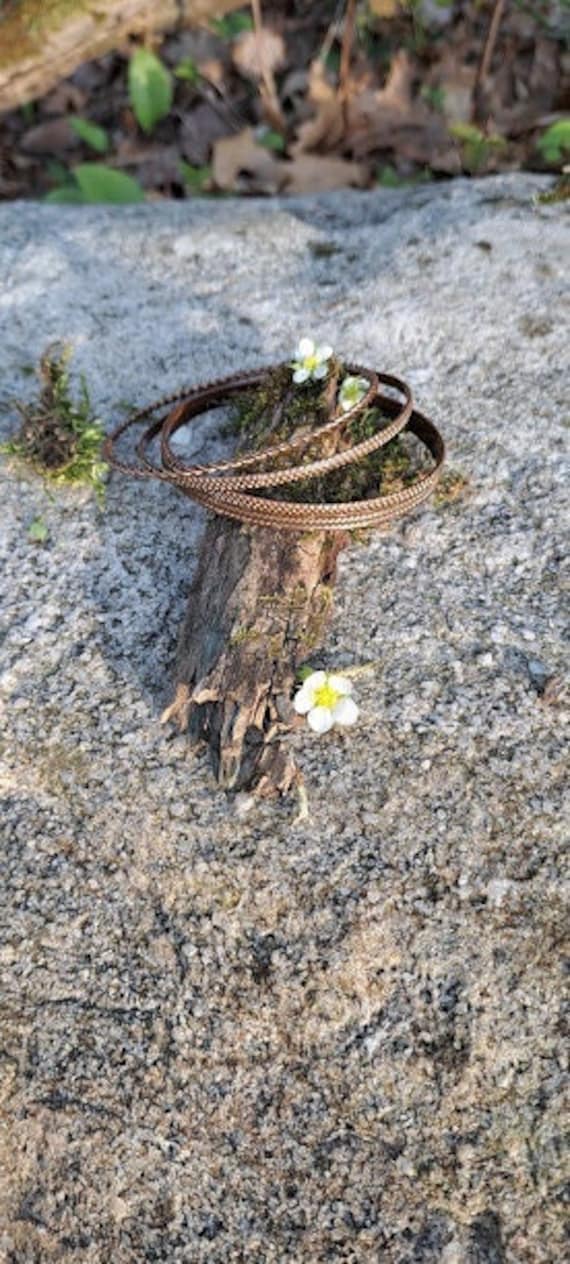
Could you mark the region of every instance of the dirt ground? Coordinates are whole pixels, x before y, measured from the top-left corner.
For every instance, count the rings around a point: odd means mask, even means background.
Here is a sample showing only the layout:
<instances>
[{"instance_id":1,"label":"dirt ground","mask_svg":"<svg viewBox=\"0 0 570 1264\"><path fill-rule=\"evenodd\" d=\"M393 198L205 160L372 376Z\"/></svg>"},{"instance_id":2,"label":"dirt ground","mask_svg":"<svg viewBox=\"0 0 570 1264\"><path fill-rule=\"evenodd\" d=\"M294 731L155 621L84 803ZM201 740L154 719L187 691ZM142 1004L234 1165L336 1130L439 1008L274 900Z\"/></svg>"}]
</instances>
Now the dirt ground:
<instances>
[{"instance_id":1,"label":"dirt ground","mask_svg":"<svg viewBox=\"0 0 570 1264\"><path fill-rule=\"evenodd\" d=\"M264 5L257 26L250 6L199 29L179 29L148 42L170 79L171 103L162 117L145 131L137 120L129 87L129 62L140 41L84 64L43 98L7 113L0 120L0 198L67 199L77 165L97 163L132 178L140 195L155 199L191 197L206 193L270 194L316 192L344 186L370 187L519 169L556 172L570 158L570 151L545 148L543 136L567 111L570 56L563 32L564 5L537 0L522 0L502 6L501 0L371 0L367 3L332 3L328 0L282 0ZM78 134L77 118L103 131ZM88 195L80 200L106 200Z\"/></svg>"}]
</instances>

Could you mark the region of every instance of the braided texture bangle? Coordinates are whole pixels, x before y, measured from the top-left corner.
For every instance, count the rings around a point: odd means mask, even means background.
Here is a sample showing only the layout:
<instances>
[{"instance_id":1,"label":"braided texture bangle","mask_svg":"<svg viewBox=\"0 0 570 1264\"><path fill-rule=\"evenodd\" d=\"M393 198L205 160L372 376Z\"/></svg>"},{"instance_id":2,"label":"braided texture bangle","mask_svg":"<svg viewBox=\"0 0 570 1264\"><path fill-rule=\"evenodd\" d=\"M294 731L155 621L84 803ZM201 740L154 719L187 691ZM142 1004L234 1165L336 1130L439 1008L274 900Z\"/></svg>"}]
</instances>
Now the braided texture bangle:
<instances>
[{"instance_id":1,"label":"braided texture bangle","mask_svg":"<svg viewBox=\"0 0 570 1264\"><path fill-rule=\"evenodd\" d=\"M433 423L414 408L410 388L398 378L351 364L345 368L369 383L361 399L348 410L336 414L322 426L305 430L271 446L207 465L187 465L172 451L171 438L183 426L213 408L225 404L240 393L261 385L272 368L243 372L169 395L132 414L105 439L103 458L122 472L141 478L154 477L173 484L203 506L251 526L262 526L297 532L312 530L335 531L384 526L417 506L431 494L438 480L445 455L444 441ZM354 464L380 449L404 429L418 438L432 456L433 469L418 474L411 486L387 494L356 500L317 503L271 498L265 494L272 488L300 482ZM303 462L303 451L321 445L369 408L378 408L390 422L381 421L373 436L320 458ZM117 446L124 433L142 423L147 423L136 448L139 464L130 464L118 457ZM153 463L149 456L150 445L157 437L160 441L160 464ZM401 397L382 393L381 384Z\"/></svg>"}]
</instances>

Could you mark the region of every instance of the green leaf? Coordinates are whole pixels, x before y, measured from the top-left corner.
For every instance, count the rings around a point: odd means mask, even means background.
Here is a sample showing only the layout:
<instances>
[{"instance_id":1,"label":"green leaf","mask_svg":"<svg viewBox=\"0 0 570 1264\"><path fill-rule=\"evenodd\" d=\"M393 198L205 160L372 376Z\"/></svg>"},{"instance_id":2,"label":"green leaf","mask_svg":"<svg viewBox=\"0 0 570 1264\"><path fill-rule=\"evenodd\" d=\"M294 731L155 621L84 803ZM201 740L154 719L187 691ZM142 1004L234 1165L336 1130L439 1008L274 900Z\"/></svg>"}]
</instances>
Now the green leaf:
<instances>
[{"instance_id":1,"label":"green leaf","mask_svg":"<svg viewBox=\"0 0 570 1264\"><path fill-rule=\"evenodd\" d=\"M537 146L547 162L553 164L562 162L566 152L570 152L570 117L558 120L550 126L537 141Z\"/></svg>"},{"instance_id":2,"label":"green leaf","mask_svg":"<svg viewBox=\"0 0 570 1264\"><path fill-rule=\"evenodd\" d=\"M285 141L283 137L279 132L265 128L261 128L256 136L256 140L264 147L272 151L281 152L285 151Z\"/></svg>"},{"instance_id":3,"label":"green leaf","mask_svg":"<svg viewBox=\"0 0 570 1264\"><path fill-rule=\"evenodd\" d=\"M172 104L173 94L172 78L170 73L155 54L143 48L139 48L134 53L129 64L128 79L130 100L137 120L144 131L150 133L158 121L168 114Z\"/></svg>"},{"instance_id":4,"label":"green leaf","mask_svg":"<svg viewBox=\"0 0 570 1264\"><path fill-rule=\"evenodd\" d=\"M390 164L385 164L377 170L377 182L380 186L388 188L399 188L404 183L398 174L395 168Z\"/></svg>"},{"instance_id":5,"label":"green leaf","mask_svg":"<svg viewBox=\"0 0 570 1264\"><path fill-rule=\"evenodd\" d=\"M56 186L69 184L72 180L69 170L64 164L56 160L48 159L45 165L46 173Z\"/></svg>"},{"instance_id":6,"label":"green leaf","mask_svg":"<svg viewBox=\"0 0 570 1264\"><path fill-rule=\"evenodd\" d=\"M338 47L333 46L322 60L324 63L326 70L330 72L332 75L337 76L340 69L340 51Z\"/></svg>"},{"instance_id":7,"label":"green leaf","mask_svg":"<svg viewBox=\"0 0 570 1264\"><path fill-rule=\"evenodd\" d=\"M28 529L28 537L31 542L42 543L47 539L49 532L47 525L40 516L32 521Z\"/></svg>"},{"instance_id":8,"label":"green leaf","mask_svg":"<svg viewBox=\"0 0 570 1264\"><path fill-rule=\"evenodd\" d=\"M179 62L174 69L174 75L179 79L195 84L200 80L200 72L196 63L192 58L186 57Z\"/></svg>"},{"instance_id":9,"label":"green leaf","mask_svg":"<svg viewBox=\"0 0 570 1264\"><path fill-rule=\"evenodd\" d=\"M22 118L27 127L30 127L33 123L35 119L35 111L36 109L34 101L27 101L20 108Z\"/></svg>"},{"instance_id":10,"label":"green leaf","mask_svg":"<svg viewBox=\"0 0 570 1264\"><path fill-rule=\"evenodd\" d=\"M445 90L440 86L432 86L424 85L420 91L420 96L425 100L429 107L438 112L442 112L445 104ZM446 6L449 0L445 0Z\"/></svg>"},{"instance_id":11,"label":"green leaf","mask_svg":"<svg viewBox=\"0 0 570 1264\"><path fill-rule=\"evenodd\" d=\"M494 151L505 147L506 142L503 137L494 133L488 135L472 124L459 122L451 125L449 129L450 133L461 145L462 161L467 170L473 174L480 172L487 162Z\"/></svg>"},{"instance_id":12,"label":"green leaf","mask_svg":"<svg viewBox=\"0 0 570 1264\"><path fill-rule=\"evenodd\" d=\"M80 117L77 117L68 119L72 128L79 137L94 150L100 153L105 153L109 147L109 141L105 129L87 120Z\"/></svg>"},{"instance_id":13,"label":"green leaf","mask_svg":"<svg viewBox=\"0 0 570 1264\"><path fill-rule=\"evenodd\" d=\"M139 183L135 180L122 172L116 171L102 164L91 163L77 165L73 173L76 179L84 201L88 203L118 203L122 204L140 202L144 200L144 193Z\"/></svg>"},{"instance_id":14,"label":"green leaf","mask_svg":"<svg viewBox=\"0 0 570 1264\"><path fill-rule=\"evenodd\" d=\"M47 203L56 204L75 204L73 205L83 204L86 200L81 191L75 184L68 184L55 189L46 194L43 200Z\"/></svg>"},{"instance_id":15,"label":"green leaf","mask_svg":"<svg viewBox=\"0 0 570 1264\"><path fill-rule=\"evenodd\" d=\"M250 31L254 29L253 19L250 14L242 13L230 13L220 19L210 19L209 23L210 27L221 39L228 40L232 40L245 31Z\"/></svg>"},{"instance_id":16,"label":"green leaf","mask_svg":"<svg viewBox=\"0 0 570 1264\"><path fill-rule=\"evenodd\" d=\"M179 166L183 178L186 185L196 194L204 193L211 180L211 166L194 167L181 159Z\"/></svg>"}]
</instances>

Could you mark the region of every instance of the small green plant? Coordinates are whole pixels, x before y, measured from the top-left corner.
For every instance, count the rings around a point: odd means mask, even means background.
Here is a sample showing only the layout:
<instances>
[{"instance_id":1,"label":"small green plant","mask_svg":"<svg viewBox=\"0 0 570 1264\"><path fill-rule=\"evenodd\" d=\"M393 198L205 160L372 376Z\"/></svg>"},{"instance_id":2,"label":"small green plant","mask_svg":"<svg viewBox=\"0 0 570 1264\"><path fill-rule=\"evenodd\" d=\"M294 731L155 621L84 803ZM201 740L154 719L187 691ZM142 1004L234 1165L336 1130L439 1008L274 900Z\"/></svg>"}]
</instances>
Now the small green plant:
<instances>
[{"instance_id":1,"label":"small green plant","mask_svg":"<svg viewBox=\"0 0 570 1264\"><path fill-rule=\"evenodd\" d=\"M158 122L168 114L171 108L173 97L172 76L159 58L149 50L139 47L133 54L129 63L128 77L129 95L134 114L143 131L150 133Z\"/></svg>"},{"instance_id":2,"label":"small green plant","mask_svg":"<svg viewBox=\"0 0 570 1264\"><path fill-rule=\"evenodd\" d=\"M33 125L36 115L36 107L34 102L28 101L23 104L20 108L21 116L26 126L29 127Z\"/></svg>"},{"instance_id":3,"label":"small green plant","mask_svg":"<svg viewBox=\"0 0 570 1264\"><path fill-rule=\"evenodd\" d=\"M541 204L556 204L570 200L570 174L562 172L552 188L538 195L536 201Z\"/></svg>"},{"instance_id":4,"label":"small green plant","mask_svg":"<svg viewBox=\"0 0 570 1264\"><path fill-rule=\"evenodd\" d=\"M278 152L283 152L287 146L284 138L279 132L263 126L256 130L256 142L271 151Z\"/></svg>"},{"instance_id":5,"label":"small green plant","mask_svg":"<svg viewBox=\"0 0 570 1264\"><path fill-rule=\"evenodd\" d=\"M570 153L570 117L561 119L550 125L537 142L537 147L547 163L560 166Z\"/></svg>"},{"instance_id":6,"label":"small green plant","mask_svg":"<svg viewBox=\"0 0 570 1264\"><path fill-rule=\"evenodd\" d=\"M199 69L195 61L191 57L186 57L179 62L174 69L174 74L176 78L194 85L198 83L201 77Z\"/></svg>"},{"instance_id":7,"label":"small green plant","mask_svg":"<svg viewBox=\"0 0 570 1264\"><path fill-rule=\"evenodd\" d=\"M443 111L445 103L445 91L443 87L439 86L424 85L421 89L420 96L430 108L440 113ZM439 2L441 6L441 0Z\"/></svg>"},{"instance_id":8,"label":"small green plant","mask_svg":"<svg viewBox=\"0 0 570 1264\"><path fill-rule=\"evenodd\" d=\"M459 142L463 166L471 174L477 174L486 166L493 152L503 148L506 143L503 137L496 134L487 135L474 125L467 123L456 123L450 127L451 135Z\"/></svg>"},{"instance_id":9,"label":"small green plant","mask_svg":"<svg viewBox=\"0 0 570 1264\"><path fill-rule=\"evenodd\" d=\"M397 172L394 166L390 164L384 164L378 169L376 178L379 185L386 188L400 188L404 182Z\"/></svg>"},{"instance_id":10,"label":"small green plant","mask_svg":"<svg viewBox=\"0 0 570 1264\"><path fill-rule=\"evenodd\" d=\"M461 471L454 469L449 469L444 471L436 490L433 500L435 508L442 508L466 497L469 487L468 479Z\"/></svg>"},{"instance_id":11,"label":"small green plant","mask_svg":"<svg viewBox=\"0 0 570 1264\"><path fill-rule=\"evenodd\" d=\"M197 167L180 160L179 165L180 171L185 184L191 192L197 195L205 193L209 188L211 184L212 172L210 166Z\"/></svg>"},{"instance_id":12,"label":"small green plant","mask_svg":"<svg viewBox=\"0 0 570 1264\"><path fill-rule=\"evenodd\" d=\"M144 191L138 182L126 174L99 163L85 163L77 166L71 171L64 170L57 187L49 192L44 199L47 203L64 204L97 204L104 203L119 204L136 203L144 200Z\"/></svg>"},{"instance_id":13,"label":"small green plant","mask_svg":"<svg viewBox=\"0 0 570 1264\"><path fill-rule=\"evenodd\" d=\"M406 177L400 176L395 167L390 164L385 164L377 170L376 176L377 184L385 188L400 188L414 185L430 181L432 178L432 172L426 167Z\"/></svg>"},{"instance_id":14,"label":"small green plant","mask_svg":"<svg viewBox=\"0 0 570 1264\"><path fill-rule=\"evenodd\" d=\"M69 121L72 128L79 137L91 148L100 153L105 153L109 147L109 141L107 133L103 128L81 117L72 117Z\"/></svg>"},{"instance_id":15,"label":"small green plant","mask_svg":"<svg viewBox=\"0 0 570 1264\"><path fill-rule=\"evenodd\" d=\"M42 544L46 542L49 534L49 530L44 520L40 517L36 517L30 524L27 532L29 541L33 543Z\"/></svg>"},{"instance_id":16,"label":"small green plant","mask_svg":"<svg viewBox=\"0 0 570 1264\"><path fill-rule=\"evenodd\" d=\"M54 483L85 484L93 488L99 500L103 499L107 465L101 460L101 446L104 436L103 424L94 417L85 380L81 377L81 388L78 402L74 402L70 393L68 365L69 351L59 345L47 349L40 361L41 389L39 399L30 405L17 405L22 421L19 433L0 449L6 454L26 462L41 475ZM36 533L41 529L36 526L30 538L40 541L42 537Z\"/></svg>"},{"instance_id":17,"label":"small green plant","mask_svg":"<svg viewBox=\"0 0 570 1264\"><path fill-rule=\"evenodd\" d=\"M233 40L241 33L253 30L253 21L251 15L247 13L235 12L218 19L214 18L210 19L209 25L213 32L220 38L224 40Z\"/></svg>"}]
</instances>

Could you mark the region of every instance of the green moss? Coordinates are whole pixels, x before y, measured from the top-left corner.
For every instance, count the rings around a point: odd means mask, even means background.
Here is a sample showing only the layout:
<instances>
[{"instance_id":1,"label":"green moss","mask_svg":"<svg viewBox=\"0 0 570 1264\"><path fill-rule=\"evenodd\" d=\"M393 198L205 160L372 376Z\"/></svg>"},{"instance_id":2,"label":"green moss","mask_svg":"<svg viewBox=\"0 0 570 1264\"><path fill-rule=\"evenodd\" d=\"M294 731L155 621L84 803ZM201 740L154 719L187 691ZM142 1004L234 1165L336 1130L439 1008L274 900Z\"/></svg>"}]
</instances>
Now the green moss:
<instances>
[{"instance_id":1,"label":"green moss","mask_svg":"<svg viewBox=\"0 0 570 1264\"><path fill-rule=\"evenodd\" d=\"M540 204L554 204L567 201L570 197L570 175L563 172L552 188L538 195L537 200Z\"/></svg>"},{"instance_id":2,"label":"green moss","mask_svg":"<svg viewBox=\"0 0 570 1264\"><path fill-rule=\"evenodd\" d=\"M363 499L398 490L410 484L415 476L417 465L411 452L397 436L385 446L363 459L324 475L317 475L301 483L296 483L281 489L275 489L273 495L302 502L321 502L338 503ZM377 410L370 410L349 424L346 430L346 446L354 446L374 434L383 421L389 421ZM318 459L319 451L307 452L305 459Z\"/></svg>"},{"instance_id":3,"label":"green moss","mask_svg":"<svg viewBox=\"0 0 570 1264\"><path fill-rule=\"evenodd\" d=\"M459 499L464 498L469 486L468 479L459 470L449 469L443 473L434 496L434 504L436 508L441 508L453 503Z\"/></svg>"},{"instance_id":4,"label":"green moss","mask_svg":"<svg viewBox=\"0 0 570 1264\"><path fill-rule=\"evenodd\" d=\"M78 483L91 486L101 501L104 493L104 482L107 466L101 459L101 446L104 436L103 426L93 415L86 383L82 378L79 402L74 402L70 394L67 364L69 355L65 348L54 347L48 350L41 359L40 368L41 390L39 400L31 405L18 405L22 418L20 430L14 439L1 446L1 451L27 463L38 473L55 483Z\"/></svg>"},{"instance_id":5,"label":"green moss","mask_svg":"<svg viewBox=\"0 0 570 1264\"><path fill-rule=\"evenodd\" d=\"M333 602L333 591L332 586L322 583L315 592L305 633L301 645L301 654L304 659L315 649L322 645Z\"/></svg>"},{"instance_id":6,"label":"green moss","mask_svg":"<svg viewBox=\"0 0 570 1264\"><path fill-rule=\"evenodd\" d=\"M230 646L237 646L249 641L255 641L259 639L261 633L254 627L239 626L230 637Z\"/></svg>"},{"instance_id":7,"label":"green moss","mask_svg":"<svg viewBox=\"0 0 570 1264\"><path fill-rule=\"evenodd\" d=\"M327 382L293 386L290 367L284 365L268 373L262 385L240 396L234 404L228 430L239 436L238 450L261 450L305 430L309 433L325 423L330 414L330 397L337 379L343 376L343 365L334 361ZM410 484L417 473L417 462L407 445L397 438L367 458L327 474L258 493L262 496L308 503L349 501L394 491ZM335 441L337 450L359 444L375 434L379 426L388 421L378 409L368 409L348 423ZM298 451L295 459L304 465L318 460L329 451L319 439ZM292 461L289 455L272 461L272 469L287 467Z\"/></svg>"},{"instance_id":8,"label":"green moss","mask_svg":"<svg viewBox=\"0 0 570 1264\"><path fill-rule=\"evenodd\" d=\"M261 385L240 395L235 402L227 429L231 433L239 435L239 447L256 450L290 438L292 434L302 428L313 429L324 423L327 417L327 384L310 382L301 386L294 386L290 367L284 364L269 372ZM340 366L334 364L333 374Z\"/></svg>"}]
</instances>

